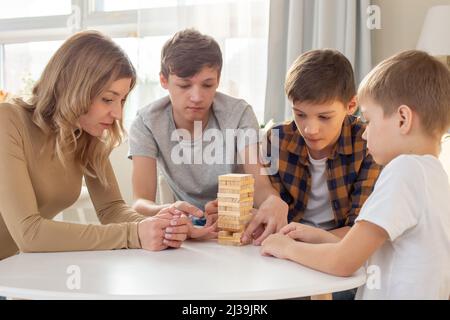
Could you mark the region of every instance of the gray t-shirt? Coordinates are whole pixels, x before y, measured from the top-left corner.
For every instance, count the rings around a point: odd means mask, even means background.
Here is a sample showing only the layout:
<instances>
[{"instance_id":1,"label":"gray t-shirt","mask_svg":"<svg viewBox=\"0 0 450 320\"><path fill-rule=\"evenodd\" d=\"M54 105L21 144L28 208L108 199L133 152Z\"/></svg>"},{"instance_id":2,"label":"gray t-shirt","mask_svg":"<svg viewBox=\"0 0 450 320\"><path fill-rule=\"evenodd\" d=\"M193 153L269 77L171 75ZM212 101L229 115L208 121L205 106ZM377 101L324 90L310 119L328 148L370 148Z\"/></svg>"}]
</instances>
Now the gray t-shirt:
<instances>
[{"instance_id":1,"label":"gray t-shirt","mask_svg":"<svg viewBox=\"0 0 450 320\"><path fill-rule=\"evenodd\" d=\"M259 124L251 107L246 101L217 92L214 99L207 125L203 133L194 139L184 135L189 133L183 130L177 130L173 118L172 105L168 96L158 100L139 110L129 132L129 158L136 156L142 156L156 159L158 167L174 194L176 199L186 201L203 210L206 203L217 198L218 176L229 173L242 172L242 167L237 160L237 153L250 144L255 144L258 140ZM242 140L242 131L237 139L232 134L235 129L245 130L247 137ZM203 127L199 126L199 134Z\"/></svg>"}]
</instances>

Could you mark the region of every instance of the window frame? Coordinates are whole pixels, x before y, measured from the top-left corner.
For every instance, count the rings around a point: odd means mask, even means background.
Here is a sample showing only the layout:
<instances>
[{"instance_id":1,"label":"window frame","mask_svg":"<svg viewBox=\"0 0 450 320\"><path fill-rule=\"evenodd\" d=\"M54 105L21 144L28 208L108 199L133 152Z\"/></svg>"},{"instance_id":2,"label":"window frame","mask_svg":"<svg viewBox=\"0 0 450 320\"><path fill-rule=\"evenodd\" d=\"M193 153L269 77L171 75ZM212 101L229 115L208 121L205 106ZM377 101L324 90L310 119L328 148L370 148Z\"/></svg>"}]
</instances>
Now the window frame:
<instances>
[{"instance_id":1,"label":"window frame","mask_svg":"<svg viewBox=\"0 0 450 320\"><path fill-rule=\"evenodd\" d=\"M170 19L170 16L176 16L176 10L172 7L167 7L108 12L95 11L95 9L102 0L71 0L72 6L80 8L80 31L85 26L93 27L106 32L112 37L118 37L137 36L137 31L142 24L140 21L140 16L152 17L150 22L146 24L145 32L139 36L156 36L173 33L173 25L167 21L176 21L176 19ZM63 15L32 17L4 19L0 19L0 45L15 43L62 40L71 35L73 31L67 27L67 20L73 15L73 11L68 15ZM208 6L207 4L202 4L198 5L183 7L184 13L189 15L199 7ZM257 33L262 28L255 28Z\"/></svg>"},{"instance_id":2,"label":"window frame","mask_svg":"<svg viewBox=\"0 0 450 320\"><path fill-rule=\"evenodd\" d=\"M202 7L206 8L212 4L203 4L187 5L174 10L174 7L164 7L105 12L95 10L101 8L102 0L71 0L72 10L71 14L62 15L0 19L0 88L4 89L6 84L5 45L33 42L65 40L75 32L83 30L87 27L96 29L107 34L112 38L124 38L133 37L138 38L169 35L179 28L178 21L178 15L192 16ZM263 28L266 17L254 16L251 21L252 27L250 33L241 34L238 29L238 20L230 19L231 27L224 30L218 42L223 45L222 39L231 38L263 37L268 36ZM67 26L67 20L75 15L74 6L79 8L79 28L75 29ZM223 6L237 6L242 4L234 3L224 3Z\"/></svg>"}]
</instances>

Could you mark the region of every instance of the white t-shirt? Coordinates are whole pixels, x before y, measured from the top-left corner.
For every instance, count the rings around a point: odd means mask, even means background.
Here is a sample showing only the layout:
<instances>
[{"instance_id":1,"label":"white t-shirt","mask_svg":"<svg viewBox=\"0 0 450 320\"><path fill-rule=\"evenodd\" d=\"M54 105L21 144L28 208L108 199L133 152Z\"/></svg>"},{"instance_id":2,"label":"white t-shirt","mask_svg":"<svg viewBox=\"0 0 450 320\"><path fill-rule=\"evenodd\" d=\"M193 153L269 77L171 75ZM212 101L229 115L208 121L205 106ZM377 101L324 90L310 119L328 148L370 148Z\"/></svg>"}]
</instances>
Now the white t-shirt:
<instances>
[{"instance_id":1,"label":"white t-shirt","mask_svg":"<svg viewBox=\"0 0 450 320\"><path fill-rule=\"evenodd\" d=\"M334 216L331 206L329 192L327 184L327 158L316 160L309 156L310 165L309 169L311 176L311 189L308 198L307 206L303 218L301 222L306 224L325 229L331 229L335 227Z\"/></svg>"},{"instance_id":2,"label":"white t-shirt","mask_svg":"<svg viewBox=\"0 0 450 320\"><path fill-rule=\"evenodd\" d=\"M358 289L356 299L449 299L450 293L450 188L447 176L439 160L431 155L420 156L414 155L401 155L390 162L383 170L370 197L366 201L356 221L364 220L377 225L386 230L390 239L372 255L368 262L368 268L374 273L368 275L368 282Z\"/></svg>"}]
</instances>

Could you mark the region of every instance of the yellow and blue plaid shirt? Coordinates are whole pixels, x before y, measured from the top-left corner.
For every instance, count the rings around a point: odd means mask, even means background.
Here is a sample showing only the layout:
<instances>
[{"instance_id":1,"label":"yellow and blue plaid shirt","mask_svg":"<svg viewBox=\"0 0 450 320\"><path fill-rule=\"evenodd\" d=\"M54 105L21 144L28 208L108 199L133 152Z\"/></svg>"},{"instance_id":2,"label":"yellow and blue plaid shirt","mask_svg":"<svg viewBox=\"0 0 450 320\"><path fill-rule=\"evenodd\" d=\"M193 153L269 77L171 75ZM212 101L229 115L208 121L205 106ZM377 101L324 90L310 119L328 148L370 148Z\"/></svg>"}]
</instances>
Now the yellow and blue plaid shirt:
<instances>
[{"instance_id":1,"label":"yellow and blue plaid shirt","mask_svg":"<svg viewBox=\"0 0 450 320\"><path fill-rule=\"evenodd\" d=\"M330 204L334 214L336 227L352 226L362 206L371 193L381 170L380 166L375 163L373 159L368 153L366 142L361 138L366 126L353 116L347 116L343 124L340 136L327 161L327 183L330 196ZM278 129L279 139L279 146L278 173L269 176L272 184L279 193L281 197L289 206L288 221L299 222L303 217L308 202L308 198L311 188L311 175L309 171L309 158L306 144L294 121L276 126L269 130L267 136L268 141L266 153L270 158L272 130Z\"/></svg>"}]
</instances>

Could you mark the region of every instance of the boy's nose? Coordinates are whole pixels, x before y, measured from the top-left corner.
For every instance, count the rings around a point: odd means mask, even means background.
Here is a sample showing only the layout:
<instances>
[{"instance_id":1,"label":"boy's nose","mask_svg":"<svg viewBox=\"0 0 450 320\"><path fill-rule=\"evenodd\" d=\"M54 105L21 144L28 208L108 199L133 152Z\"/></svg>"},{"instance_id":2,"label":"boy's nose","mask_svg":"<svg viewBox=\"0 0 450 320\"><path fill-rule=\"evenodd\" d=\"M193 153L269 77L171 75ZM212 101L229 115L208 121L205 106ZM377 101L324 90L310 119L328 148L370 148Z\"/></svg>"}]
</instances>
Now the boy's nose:
<instances>
[{"instance_id":1,"label":"boy's nose","mask_svg":"<svg viewBox=\"0 0 450 320\"><path fill-rule=\"evenodd\" d=\"M193 102L197 103L201 101L202 99L201 93L199 88L193 87L190 93L190 100Z\"/></svg>"},{"instance_id":2,"label":"boy's nose","mask_svg":"<svg viewBox=\"0 0 450 320\"><path fill-rule=\"evenodd\" d=\"M319 131L319 127L317 125L311 124L307 124L304 128L305 133L309 135L313 135L318 133Z\"/></svg>"}]
</instances>

